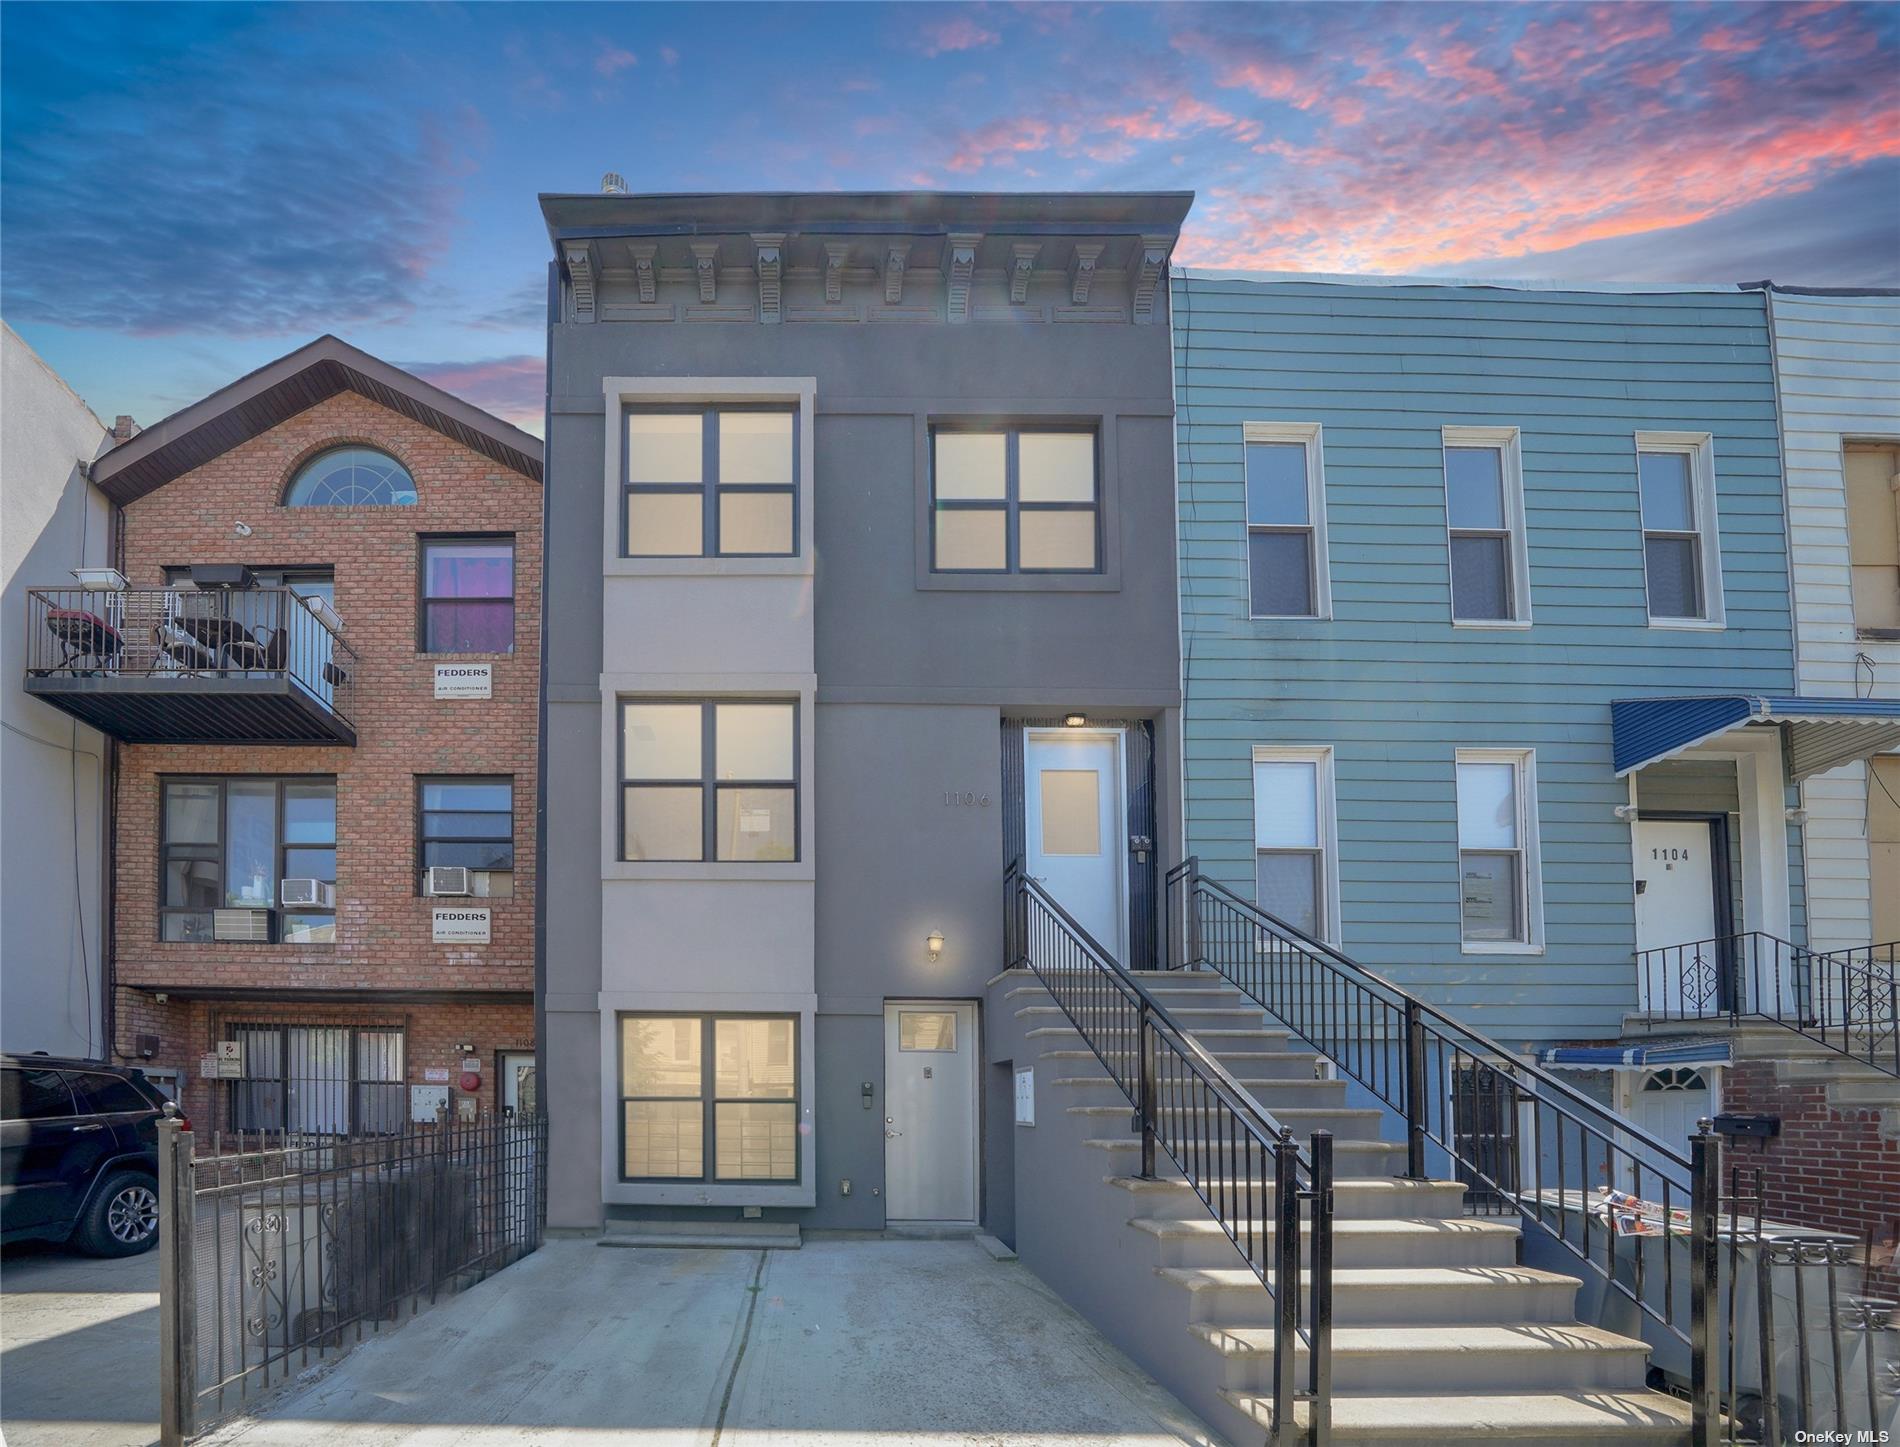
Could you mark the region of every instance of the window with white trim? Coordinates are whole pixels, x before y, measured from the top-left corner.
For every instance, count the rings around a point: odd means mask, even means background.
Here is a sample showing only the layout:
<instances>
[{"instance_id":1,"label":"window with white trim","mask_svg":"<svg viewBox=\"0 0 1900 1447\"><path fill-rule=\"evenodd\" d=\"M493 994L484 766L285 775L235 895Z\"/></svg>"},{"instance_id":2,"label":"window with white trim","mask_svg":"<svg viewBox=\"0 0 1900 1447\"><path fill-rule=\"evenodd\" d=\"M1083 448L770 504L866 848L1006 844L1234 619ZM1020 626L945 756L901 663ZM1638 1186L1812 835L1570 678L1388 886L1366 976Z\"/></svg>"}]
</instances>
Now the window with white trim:
<instances>
[{"instance_id":1,"label":"window with white trim","mask_svg":"<svg viewBox=\"0 0 1900 1447\"><path fill-rule=\"evenodd\" d=\"M1711 441L1708 434L1637 433L1636 442L1648 614L1652 623L1666 625L1720 623L1723 614Z\"/></svg>"},{"instance_id":2,"label":"window with white trim","mask_svg":"<svg viewBox=\"0 0 1900 1447\"><path fill-rule=\"evenodd\" d=\"M1453 622L1463 624L1505 626L1528 623L1531 617L1520 438L1518 428L1446 426L1442 432Z\"/></svg>"},{"instance_id":3,"label":"window with white trim","mask_svg":"<svg viewBox=\"0 0 1900 1447\"><path fill-rule=\"evenodd\" d=\"M1331 748L1273 748L1261 746L1254 748L1253 770L1256 900L1261 909L1310 936L1332 943L1337 937L1337 855Z\"/></svg>"},{"instance_id":4,"label":"window with white trim","mask_svg":"<svg viewBox=\"0 0 1900 1447\"><path fill-rule=\"evenodd\" d=\"M1243 425L1243 454L1250 617L1330 617L1330 591L1326 530L1322 433L1318 424L1248 422Z\"/></svg>"},{"instance_id":5,"label":"window with white trim","mask_svg":"<svg viewBox=\"0 0 1900 1447\"><path fill-rule=\"evenodd\" d=\"M1464 951L1538 948L1542 936L1541 871L1537 839L1534 753L1521 750L1458 750L1455 759L1459 864L1460 936Z\"/></svg>"}]
</instances>

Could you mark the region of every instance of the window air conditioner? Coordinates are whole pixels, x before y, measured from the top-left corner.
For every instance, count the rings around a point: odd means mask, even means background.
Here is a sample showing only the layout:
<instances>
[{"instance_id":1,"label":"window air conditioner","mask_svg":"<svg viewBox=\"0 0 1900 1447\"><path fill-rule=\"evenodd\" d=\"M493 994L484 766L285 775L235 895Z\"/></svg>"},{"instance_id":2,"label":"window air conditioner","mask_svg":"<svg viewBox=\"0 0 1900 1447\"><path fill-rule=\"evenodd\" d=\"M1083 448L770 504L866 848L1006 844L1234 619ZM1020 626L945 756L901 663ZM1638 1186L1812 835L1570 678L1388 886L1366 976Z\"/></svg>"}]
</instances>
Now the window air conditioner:
<instances>
[{"instance_id":1,"label":"window air conditioner","mask_svg":"<svg viewBox=\"0 0 1900 1447\"><path fill-rule=\"evenodd\" d=\"M425 873L425 894L432 896L467 896L471 895L470 872L466 867L438 867L428 867Z\"/></svg>"},{"instance_id":2,"label":"window air conditioner","mask_svg":"<svg viewBox=\"0 0 1900 1447\"><path fill-rule=\"evenodd\" d=\"M280 897L284 908L301 908L334 909L334 885L329 882L308 878L282 879Z\"/></svg>"},{"instance_id":3,"label":"window air conditioner","mask_svg":"<svg viewBox=\"0 0 1900 1447\"><path fill-rule=\"evenodd\" d=\"M270 939L270 911L263 909L234 908L213 910L213 939L217 941L269 943Z\"/></svg>"}]
</instances>

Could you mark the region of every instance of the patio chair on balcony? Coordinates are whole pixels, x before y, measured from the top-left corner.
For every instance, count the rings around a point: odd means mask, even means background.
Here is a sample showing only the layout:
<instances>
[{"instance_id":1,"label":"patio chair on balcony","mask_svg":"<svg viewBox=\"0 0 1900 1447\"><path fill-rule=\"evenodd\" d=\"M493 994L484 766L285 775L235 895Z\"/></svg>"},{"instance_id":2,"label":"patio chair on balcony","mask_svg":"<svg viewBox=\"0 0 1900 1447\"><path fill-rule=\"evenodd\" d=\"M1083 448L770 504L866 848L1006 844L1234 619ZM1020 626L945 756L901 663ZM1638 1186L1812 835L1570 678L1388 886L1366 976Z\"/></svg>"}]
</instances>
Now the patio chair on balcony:
<instances>
[{"instance_id":1,"label":"patio chair on balcony","mask_svg":"<svg viewBox=\"0 0 1900 1447\"><path fill-rule=\"evenodd\" d=\"M73 674L95 674L115 670L123 652L123 638L119 631L99 615L80 609L54 608L46 614L47 626L61 650L62 656L58 671ZM92 660L93 667L82 669L75 665L86 658Z\"/></svg>"}]
</instances>

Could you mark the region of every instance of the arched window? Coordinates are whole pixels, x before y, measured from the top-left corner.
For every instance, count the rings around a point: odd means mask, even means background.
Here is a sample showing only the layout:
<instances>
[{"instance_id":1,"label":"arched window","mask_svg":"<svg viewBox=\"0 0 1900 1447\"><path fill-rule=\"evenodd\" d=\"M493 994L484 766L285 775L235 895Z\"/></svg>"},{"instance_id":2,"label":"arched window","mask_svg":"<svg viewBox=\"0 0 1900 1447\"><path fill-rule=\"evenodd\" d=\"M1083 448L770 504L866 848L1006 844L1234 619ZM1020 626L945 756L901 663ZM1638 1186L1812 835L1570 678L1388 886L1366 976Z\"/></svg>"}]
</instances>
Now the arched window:
<instances>
[{"instance_id":1,"label":"arched window","mask_svg":"<svg viewBox=\"0 0 1900 1447\"><path fill-rule=\"evenodd\" d=\"M326 450L301 467L286 493L285 506L296 507L384 505L416 505L417 493L413 478L401 464L387 454L362 446L345 446Z\"/></svg>"}]
</instances>

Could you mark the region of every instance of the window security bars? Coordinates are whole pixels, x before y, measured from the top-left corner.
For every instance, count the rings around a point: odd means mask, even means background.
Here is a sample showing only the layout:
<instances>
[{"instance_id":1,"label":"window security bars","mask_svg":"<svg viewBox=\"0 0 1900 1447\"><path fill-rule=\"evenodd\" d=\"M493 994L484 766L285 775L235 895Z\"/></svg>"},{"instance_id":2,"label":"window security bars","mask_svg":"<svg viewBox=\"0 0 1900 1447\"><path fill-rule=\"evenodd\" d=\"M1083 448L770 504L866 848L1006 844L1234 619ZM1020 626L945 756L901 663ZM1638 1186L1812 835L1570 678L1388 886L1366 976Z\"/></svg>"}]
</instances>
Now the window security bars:
<instances>
[{"instance_id":1,"label":"window security bars","mask_svg":"<svg viewBox=\"0 0 1900 1447\"><path fill-rule=\"evenodd\" d=\"M335 1356L442 1295L453 1295L538 1248L544 1230L546 1120L522 1116L424 1124L406 1123L386 1137L318 1140L286 1132L214 1134L205 1153L196 1152L192 1133L174 1113L159 1125L161 1443L175 1447L291 1376Z\"/></svg>"},{"instance_id":2,"label":"window security bars","mask_svg":"<svg viewBox=\"0 0 1900 1447\"><path fill-rule=\"evenodd\" d=\"M1018 860L1005 873L1006 962L1033 971L1128 1100L1141 1138L1141 1176L1153 1179L1161 1154L1174 1163L1274 1301L1272 1392L1277 1443L1301 1441L1321 1447L1330 1440L1333 1255L1333 1137L1324 1130L1312 1134L1309 1153L1202 1046L1034 880L1025 875ZM1310 1233L1305 1249L1309 1291L1302 1298L1302 1216ZM1302 1345L1308 1354L1306 1379L1299 1383L1296 1355Z\"/></svg>"}]
</instances>

